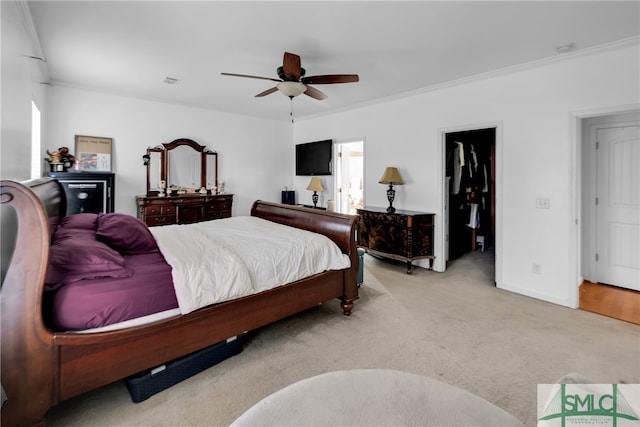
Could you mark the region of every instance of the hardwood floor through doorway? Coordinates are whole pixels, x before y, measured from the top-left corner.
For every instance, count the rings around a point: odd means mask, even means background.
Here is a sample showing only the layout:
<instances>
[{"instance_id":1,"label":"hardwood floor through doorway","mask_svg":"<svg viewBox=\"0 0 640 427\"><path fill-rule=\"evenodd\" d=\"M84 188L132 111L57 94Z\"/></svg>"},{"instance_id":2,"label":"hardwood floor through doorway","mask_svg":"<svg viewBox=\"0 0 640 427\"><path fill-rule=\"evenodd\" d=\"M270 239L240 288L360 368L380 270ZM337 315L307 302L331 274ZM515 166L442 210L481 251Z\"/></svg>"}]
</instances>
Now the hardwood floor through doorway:
<instances>
[{"instance_id":1,"label":"hardwood floor through doorway","mask_svg":"<svg viewBox=\"0 0 640 427\"><path fill-rule=\"evenodd\" d=\"M579 308L588 311L640 325L640 292L603 284L585 281L580 285L579 292Z\"/></svg>"}]
</instances>

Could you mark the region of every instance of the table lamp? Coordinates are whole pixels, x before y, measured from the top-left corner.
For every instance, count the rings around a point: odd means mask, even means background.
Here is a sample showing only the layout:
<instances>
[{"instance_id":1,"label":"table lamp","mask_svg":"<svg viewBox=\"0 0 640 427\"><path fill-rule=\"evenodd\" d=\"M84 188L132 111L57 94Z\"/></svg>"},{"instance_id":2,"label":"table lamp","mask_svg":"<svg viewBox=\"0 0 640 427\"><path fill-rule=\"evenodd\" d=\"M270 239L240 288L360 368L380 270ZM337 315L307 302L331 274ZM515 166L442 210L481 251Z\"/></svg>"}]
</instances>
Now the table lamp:
<instances>
[{"instance_id":1,"label":"table lamp","mask_svg":"<svg viewBox=\"0 0 640 427\"><path fill-rule=\"evenodd\" d=\"M320 179L316 177L312 177L310 182L307 188L306 189L310 191L313 191L312 199L314 206L314 208L316 208L318 200L318 196L317 192L321 192L325 190Z\"/></svg>"},{"instance_id":2,"label":"table lamp","mask_svg":"<svg viewBox=\"0 0 640 427\"><path fill-rule=\"evenodd\" d=\"M389 207L387 208L387 212L391 213L395 212L395 208L392 206L395 196L395 190L393 189L393 185L400 185L404 184L402 179L397 168L395 167L387 167L383 175L379 181L379 183L384 184L389 184L389 188L387 191L387 196L389 203Z\"/></svg>"}]
</instances>

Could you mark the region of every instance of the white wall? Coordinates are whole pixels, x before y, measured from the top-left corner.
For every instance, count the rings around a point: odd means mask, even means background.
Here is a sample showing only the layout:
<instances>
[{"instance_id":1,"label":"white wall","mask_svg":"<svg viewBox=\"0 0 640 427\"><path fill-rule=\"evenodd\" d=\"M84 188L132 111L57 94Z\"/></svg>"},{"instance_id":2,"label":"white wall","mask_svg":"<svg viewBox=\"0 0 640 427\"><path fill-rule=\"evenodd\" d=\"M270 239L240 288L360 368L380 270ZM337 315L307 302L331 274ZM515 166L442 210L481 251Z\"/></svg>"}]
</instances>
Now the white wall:
<instances>
[{"instance_id":1,"label":"white wall","mask_svg":"<svg viewBox=\"0 0 640 427\"><path fill-rule=\"evenodd\" d=\"M39 47L30 33L30 18L24 2L0 1L1 23L1 90L0 177L22 180L30 178L30 163L32 99L41 110L44 105L44 89L40 82L48 81L40 61L28 57L40 55Z\"/></svg>"},{"instance_id":2,"label":"white wall","mask_svg":"<svg viewBox=\"0 0 640 427\"><path fill-rule=\"evenodd\" d=\"M40 55L39 46L34 40L29 16L24 2L0 1L0 59L0 92L1 96L0 131L0 178L21 180L30 179L31 147L31 130L32 100L42 109L44 102L44 91L40 82L48 80L40 61L28 57ZM5 255L13 250L14 240L4 237L0 242L0 275L3 279L11 257ZM5 228L13 229L17 228L17 218L12 210L1 208L2 228L0 235L12 235L4 232Z\"/></svg>"},{"instance_id":3,"label":"white wall","mask_svg":"<svg viewBox=\"0 0 640 427\"><path fill-rule=\"evenodd\" d=\"M141 161L147 147L169 142L178 138L189 138L218 152L219 180L225 180L225 192L234 194L233 215L248 215L253 202L258 199L280 202L282 186L292 186L291 123L286 120L278 122L118 96L60 86L51 86L47 93L46 148L53 150L64 145L69 146L74 154L74 135L87 135L113 138L112 170L116 173L115 211L136 215L135 196L146 193L146 169Z\"/></svg>"},{"instance_id":4,"label":"white wall","mask_svg":"<svg viewBox=\"0 0 640 427\"><path fill-rule=\"evenodd\" d=\"M442 130L464 127L483 127L487 124L498 124L497 159L497 208L496 279L499 287L549 301L573 307L577 306L578 232L575 222L578 212L576 186L578 165L573 113L594 108L639 104L639 53L637 41L604 50L596 50L560 61L550 62L500 75L475 80L337 114L297 121L294 130L294 143L326 138L346 139L356 137L365 137L365 204L372 206L387 206L385 188L377 182L386 166L398 166L406 185L396 187L396 208L436 212L436 270L444 269L442 232L443 202L443 169ZM535 209L535 200L540 197L549 198L552 206L547 210ZM532 263L541 265L541 274L533 274Z\"/></svg>"}]
</instances>

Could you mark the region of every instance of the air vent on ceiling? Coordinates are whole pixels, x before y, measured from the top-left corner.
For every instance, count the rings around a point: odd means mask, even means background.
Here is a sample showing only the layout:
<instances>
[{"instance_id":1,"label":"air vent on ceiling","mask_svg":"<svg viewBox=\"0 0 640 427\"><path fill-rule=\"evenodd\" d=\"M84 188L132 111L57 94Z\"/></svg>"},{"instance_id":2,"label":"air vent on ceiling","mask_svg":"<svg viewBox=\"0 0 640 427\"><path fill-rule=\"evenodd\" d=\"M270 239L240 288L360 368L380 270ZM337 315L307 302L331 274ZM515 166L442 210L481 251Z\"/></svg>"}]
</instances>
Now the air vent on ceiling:
<instances>
[{"instance_id":1,"label":"air vent on ceiling","mask_svg":"<svg viewBox=\"0 0 640 427\"><path fill-rule=\"evenodd\" d=\"M163 79L163 83L165 83L171 85L177 84L179 81L180 80L175 78L169 77L165 77L164 81Z\"/></svg>"}]
</instances>

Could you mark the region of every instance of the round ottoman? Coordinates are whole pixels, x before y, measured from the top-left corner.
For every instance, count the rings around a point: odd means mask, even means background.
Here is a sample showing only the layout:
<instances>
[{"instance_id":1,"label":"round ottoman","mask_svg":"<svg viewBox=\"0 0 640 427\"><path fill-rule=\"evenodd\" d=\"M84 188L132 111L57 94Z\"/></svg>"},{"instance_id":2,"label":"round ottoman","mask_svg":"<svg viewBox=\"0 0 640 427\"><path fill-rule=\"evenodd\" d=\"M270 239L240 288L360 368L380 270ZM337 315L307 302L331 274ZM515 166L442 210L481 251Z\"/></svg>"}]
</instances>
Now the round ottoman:
<instances>
[{"instance_id":1,"label":"round ottoman","mask_svg":"<svg viewBox=\"0 0 640 427\"><path fill-rule=\"evenodd\" d=\"M377 369L361 369L330 372L300 381L268 396L256 404L235 420L232 426L432 426L513 426L524 427L521 422L508 413L483 399L461 389L427 377L395 370Z\"/></svg>"}]
</instances>

